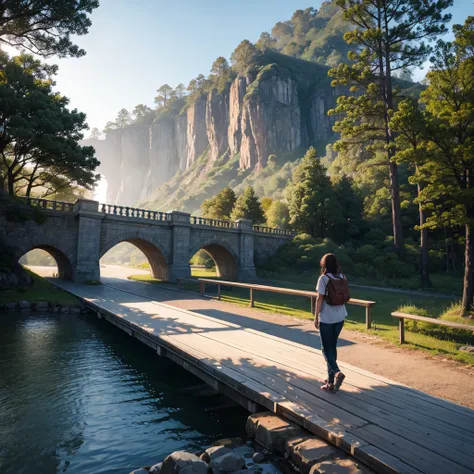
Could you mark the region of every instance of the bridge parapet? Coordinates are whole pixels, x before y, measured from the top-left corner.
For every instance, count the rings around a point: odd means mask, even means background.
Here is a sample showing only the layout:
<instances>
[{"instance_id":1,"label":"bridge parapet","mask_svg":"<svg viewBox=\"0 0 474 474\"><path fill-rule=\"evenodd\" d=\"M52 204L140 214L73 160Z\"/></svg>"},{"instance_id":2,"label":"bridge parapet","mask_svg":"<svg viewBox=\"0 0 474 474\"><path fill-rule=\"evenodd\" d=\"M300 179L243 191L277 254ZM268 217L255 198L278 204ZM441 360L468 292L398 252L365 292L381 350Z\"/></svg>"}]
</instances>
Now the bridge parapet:
<instances>
[{"instance_id":1,"label":"bridge parapet","mask_svg":"<svg viewBox=\"0 0 474 474\"><path fill-rule=\"evenodd\" d=\"M275 227L270 227L259 225L254 225L252 229L256 232L270 234L282 235L289 236L294 236L297 234L292 230L283 229Z\"/></svg>"},{"instance_id":2,"label":"bridge parapet","mask_svg":"<svg viewBox=\"0 0 474 474\"><path fill-rule=\"evenodd\" d=\"M46 210L50 210L64 212L73 212L74 208L74 204L60 201L49 200L36 198L32 198L20 197L23 202L33 207L37 207Z\"/></svg>"},{"instance_id":3,"label":"bridge parapet","mask_svg":"<svg viewBox=\"0 0 474 474\"><path fill-rule=\"evenodd\" d=\"M99 210L102 214L106 214L124 217L138 218L157 221L170 221L172 216L168 213L143 209L122 206L105 204L99 204Z\"/></svg>"}]
</instances>

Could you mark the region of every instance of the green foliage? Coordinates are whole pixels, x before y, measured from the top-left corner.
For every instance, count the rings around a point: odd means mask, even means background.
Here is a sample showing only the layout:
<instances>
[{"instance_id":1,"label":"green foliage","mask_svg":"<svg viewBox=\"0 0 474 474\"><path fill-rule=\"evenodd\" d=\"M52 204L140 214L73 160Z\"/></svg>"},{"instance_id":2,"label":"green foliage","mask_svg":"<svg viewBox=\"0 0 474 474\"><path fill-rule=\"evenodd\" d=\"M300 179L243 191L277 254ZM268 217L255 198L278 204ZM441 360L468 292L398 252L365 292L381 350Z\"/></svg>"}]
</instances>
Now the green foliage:
<instances>
[{"instance_id":1,"label":"green foliage","mask_svg":"<svg viewBox=\"0 0 474 474\"><path fill-rule=\"evenodd\" d=\"M405 325L407 331L423 334L443 340L454 341L463 344L472 344L474 341L474 336L472 331L447 327L420 321L408 320L407 318ZM458 322L463 324L467 324L469 320L461 316L462 308L461 304L454 304L442 314L438 319L454 322ZM432 317L432 315L425 309L414 306L401 306L397 311L425 317Z\"/></svg>"},{"instance_id":2,"label":"green foliage","mask_svg":"<svg viewBox=\"0 0 474 474\"><path fill-rule=\"evenodd\" d=\"M124 128L132 123L132 120L130 112L127 109L123 108L118 112L116 119L115 120L115 124L117 128Z\"/></svg>"},{"instance_id":3,"label":"green foliage","mask_svg":"<svg viewBox=\"0 0 474 474\"><path fill-rule=\"evenodd\" d=\"M299 234L290 242L283 246L269 259L260 266L266 270L281 272L286 270L290 272L311 270L315 272L319 272L319 264L323 255L327 253L336 253L344 272L350 273L353 269L353 262L343 246L339 246L330 239L315 239L308 234Z\"/></svg>"},{"instance_id":4,"label":"green foliage","mask_svg":"<svg viewBox=\"0 0 474 474\"><path fill-rule=\"evenodd\" d=\"M71 35L81 36L87 34L91 23L88 15L99 6L99 0L64 0L60 1L54 0L3 0L1 6L0 29L0 43L19 48L24 48L28 51L41 56L48 57L52 55L80 57L86 52L71 42Z\"/></svg>"},{"instance_id":5,"label":"green foliage","mask_svg":"<svg viewBox=\"0 0 474 474\"><path fill-rule=\"evenodd\" d=\"M254 44L247 40L244 40L236 47L231 56L232 68L238 73L245 73L247 69L255 60L259 53L258 50Z\"/></svg>"},{"instance_id":6,"label":"green foliage","mask_svg":"<svg viewBox=\"0 0 474 474\"><path fill-rule=\"evenodd\" d=\"M215 262L205 250L200 250L191 258L190 263L192 265L204 265L207 269L211 269L216 267Z\"/></svg>"},{"instance_id":7,"label":"green foliage","mask_svg":"<svg viewBox=\"0 0 474 474\"><path fill-rule=\"evenodd\" d=\"M238 197L231 215L232 220L243 219L249 219L255 224L264 223L265 219L263 210L252 186L248 186L240 196Z\"/></svg>"},{"instance_id":8,"label":"green foliage","mask_svg":"<svg viewBox=\"0 0 474 474\"><path fill-rule=\"evenodd\" d=\"M233 190L228 185L224 189L211 198L205 201L201 204L201 208L203 217L228 220L231 216L232 211L236 202L236 196Z\"/></svg>"},{"instance_id":9,"label":"green foliage","mask_svg":"<svg viewBox=\"0 0 474 474\"><path fill-rule=\"evenodd\" d=\"M348 46L344 41L343 36L349 28L348 23L344 21L341 10L337 6L335 1L328 1L322 3L319 11L311 7L304 10L297 10L289 21L276 23L270 33L266 32L262 33L257 43L260 49L270 48L291 56L334 67L338 62L347 60Z\"/></svg>"},{"instance_id":10,"label":"green foliage","mask_svg":"<svg viewBox=\"0 0 474 474\"><path fill-rule=\"evenodd\" d=\"M283 202L278 200L273 200L266 212L267 226L280 228L285 229L289 227L290 217L288 205Z\"/></svg>"},{"instance_id":11,"label":"green foliage","mask_svg":"<svg viewBox=\"0 0 474 474\"><path fill-rule=\"evenodd\" d=\"M0 151L3 159L0 163L0 180L10 195L19 194L31 195L35 192L43 197L51 195L71 186L92 189L99 177L94 173L99 164L94 155L94 149L90 146L81 146L78 142L84 137L83 132L87 127L85 114L68 109L69 100L53 90L54 83L53 77L57 70L56 66L45 65L30 55L23 54L12 58L0 52L0 128L1 132Z\"/></svg>"},{"instance_id":12,"label":"green foliage","mask_svg":"<svg viewBox=\"0 0 474 474\"><path fill-rule=\"evenodd\" d=\"M342 215L338 206L337 201L324 167L318 158L315 148L311 147L307 152L295 171L293 175L292 183L287 192L289 204L289 209L291 220L291 225L297 230L301 232L305 232L313 236L323 237L328 235L329 229L333 226L336 221L342 219Z\"/></svg>"}]
</instances>

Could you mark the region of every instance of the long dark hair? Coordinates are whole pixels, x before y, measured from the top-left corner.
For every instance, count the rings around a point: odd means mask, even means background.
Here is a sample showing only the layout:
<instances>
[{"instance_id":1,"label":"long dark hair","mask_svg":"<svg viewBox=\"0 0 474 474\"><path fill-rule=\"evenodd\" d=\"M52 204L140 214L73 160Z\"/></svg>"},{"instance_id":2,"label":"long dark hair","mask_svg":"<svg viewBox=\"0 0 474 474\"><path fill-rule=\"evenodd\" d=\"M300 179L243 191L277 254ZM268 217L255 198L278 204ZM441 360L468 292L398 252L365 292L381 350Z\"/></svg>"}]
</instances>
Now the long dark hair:
<instances>
[{"instance_id":1,"label":"long dark hair","mask_svg":"<svg viewBox=\"0 0 474 474\"><path fill-rule=\"evenodd\" d=\"M339 264L335 255L331 253L328 253L323 256L320 262L321 270L321 274L324 275L328 273L335 274L333 275L337 275L342 272L341 271Z\"/></svg>"}]
</instances>

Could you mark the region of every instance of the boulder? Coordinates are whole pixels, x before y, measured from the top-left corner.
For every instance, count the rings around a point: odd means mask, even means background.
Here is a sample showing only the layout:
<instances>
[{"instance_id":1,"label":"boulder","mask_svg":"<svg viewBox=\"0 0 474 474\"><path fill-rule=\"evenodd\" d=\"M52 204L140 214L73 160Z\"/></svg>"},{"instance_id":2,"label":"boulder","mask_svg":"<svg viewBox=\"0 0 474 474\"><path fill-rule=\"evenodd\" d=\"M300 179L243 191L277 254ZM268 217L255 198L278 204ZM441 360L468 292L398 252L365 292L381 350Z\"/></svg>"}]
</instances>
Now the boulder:
<instances>
[{"instance_id":1,"label":"boulder","mask_svg":"<svg viewBox=\"0 0 474 474\"><path fill-rule=\"evenodd\" d=\"M255 452L252 457L253 462L255 463L259 463L263 462L263 461L265 457L263 453L259 452Z\"/></svg>"},{"instance_id":2,"label":"boulder","mask_svg":"<svg viewBox=\"0 0 474 474\"><path fill-rule=\"evenodd\" d=\"M8 302L10 303L6 303L5 308L6 310L13 311L17 309L17 303L15 302Z\"/></svg>"},{"instance_id":3,"label":"boulder","mask_svg":"<svg viewBox=\"0 0 474 474\"><path fill-rule=\"evenodd\" d=\"M70 308L66 306L62 306L64 307L61 307L60 312L62 314L69 314L70 310Z\"/></svg>"},{"instance_id":4,"label":"boulder","mask_svg":"<svg viewBox=\"0 0 474 474\"><path fill-rule=\"evenodd\" d=\"M178 451L169 455L164 461L161 468L160 474L207 474L208 469L208 465L203 461L193 454L182 451Z\"/></svg>"},{"instance_id":5,"label":"boulder","mask_svg":"<svg viewBox=\"0 0 474 474\"><path fill-rule=\"evenodd\" d=\"M22 310L30 310L31 308L31 303L25 300L23 300L19 302L19 309Z\"/></svg>"},{"instance_id":6,"label":"boulder","mask_svg":"<svg viewBox=\"0 0 474 474\"><path fill-rule=\"evenodd\" d=\"M161 462L151 466L150 470L149 468L149 473L152 474L160 474L160 472L162 468L163 462Z\"/></svg>"},{"instance_id":7,"label":"boulder","mask_svg":"<svg viewBox=\"0 0 474 474\"><path fill-rule=\"evenodd\" d=\"M47 311L49 306L47 302L38 302L37 304L36 302L35 309L38 311Z\"/></svg>"},{"instance_id":8,"label":"boulder","mask_svg":"<svg viewBox=\"0 0 474 474\"><path fill-rule=\"evenodd\" d=\"M231 452L215 459L210 461L210 466L214 471L218 471L228 473L240 470L245 466L245 459L237 453Z\"/></svg>"},{"instance_id":9,"label":"boulder","mask_svg":"<svg viewBox=\"0 0 474 474\"><path fill-rule=\"evenodd\" d=\"M136 470L135 470L130 473L131 474L148 474L148 472L145 468L141 468Z\"/></svg>"},{"instance_id":10,"label":"boulder","mask_svg":"<svg viewBox=\"0 0 474 474\"><path fill-rule=\"evenodd\" d=\"M469 353L474 353L474 346L473 346L465 345L467 346L463 346L458 350Z\"/></svg>"},{"instance_id":11,"label":"boulder","mask_svg":"<svg viewBox=\"0 0 474 474\"><path fill-rule=\"evenodd\" d=\"M255 452L253 448L249 445L245 444L247 445L244 445L234 449L233 451L247 459L251 459Z\"/></svg>"},{"instance_id":12,"label":"boulder","mask_svg":"<svg viewBox=\"0 0 474 474\"><path fill-rule=\"evenodd\" d=\"M212 444L215 446L224 446L228 448L233 449L241 446L244 445L244 441L239 437L235 437L231 438L226 438L218 440Z\"/></svg>"},{"instance_id":13,"label":"boulder","mask_svg":"<svg viewBox=\"0 0 474 474\"><path fill-rule=\"evenodd\" d=\"M213 460L217 458L226 454L232 453L232 450L224 446L213 446L209 448L205 450L205 451L200 457L202 460L208 463Z\"/></svg>"},{"instance_id":14,"label":"boulder","mask_svg":"<svg viewBox=\"0 0 474 474\"><path fill-rule=\"evenodd\" d=\"M71 309L70 307L70 313L73 314L80 314L80 308L76 307L72 307Z\"/></svg>"}]
</instances>

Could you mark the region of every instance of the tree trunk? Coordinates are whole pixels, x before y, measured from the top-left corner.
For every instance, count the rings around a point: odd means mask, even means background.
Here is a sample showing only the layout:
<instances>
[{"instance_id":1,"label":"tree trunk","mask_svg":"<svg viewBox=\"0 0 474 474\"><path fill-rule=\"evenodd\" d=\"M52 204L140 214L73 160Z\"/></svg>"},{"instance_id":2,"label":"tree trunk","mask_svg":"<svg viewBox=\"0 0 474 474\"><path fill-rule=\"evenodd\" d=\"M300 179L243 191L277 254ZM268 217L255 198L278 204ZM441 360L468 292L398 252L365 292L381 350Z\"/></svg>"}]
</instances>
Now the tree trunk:
<instances>
[{"instance_id":1,"label":"tree trunk","mask_svg":"<svg viewBox=\"0 0 474 474\"><path fill-rule=\"evenodd\" d=\"M463 287L462 310L464 316L467 316L469 312L473 310L474 285L473 270L474 272L473 263L474 233L474 226L471 224L467 224L465 228L465 259L464 282Z\"/></svg>"},{"instance_id":2,"label":"tree trunk","mask_svg":"<svg viewBox=\"0 0 474 474\"><path fill-rule=\"evenodd\" d=\"M446 226L444 226L444 233L445 247L446 265L446 273L449 273L450 269L450 268L449 261L450 263L449 256L449 248L448 244L447 231Z\"/></svg>"},{"instance_id":3,"label":"tree trunk","mask_svg":"<svg viewBox=\"0 0 474 474\"><path fill-rule=\"evenodd\" d=\"M13 173L10 168L9 170L8 168L7 175L7 190L10 196L14 196L14 180Z\"/></svg>"},{"instance_id":4,"label":"tree trunk","mask_svg":"<svg viewBox=\"0 0 474 474\"><path fill-rule=\"evenodd\" d=\"M432 286L430 280L428 267L429 265L428 233L427 229L422 227L425 222L425 218L424 211L420 202L419 207L419 221L421 229L420 232L420 248L421 252L420 267L420 282L422 288L429 288ZM420 183L417 186L418 197L420 194L422 189Z\"/></svg>"},{"instance_id":5,"label":"tree trunk","mask_svg":"<svg viewBox=\"0 0 474 474\"><path fill-rule=\"evenodd\" d=\"M390 179L390 189L392 209L392 224L395 250L402 260L404 257L404 244L403 231L401 221L401 216L400 195L398 175L398 167L396 163L390 161L389 165ZM390 160L391 158L392 153L388 153Z\"/></svg>"}]
</instances>

